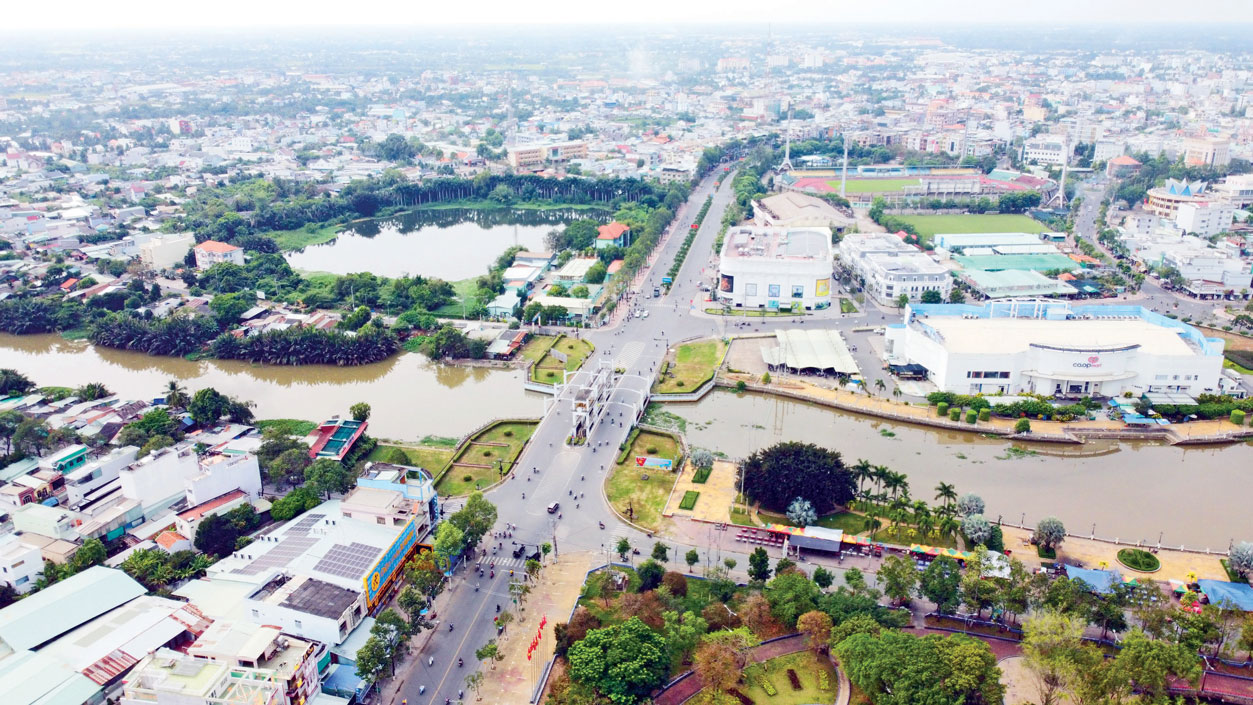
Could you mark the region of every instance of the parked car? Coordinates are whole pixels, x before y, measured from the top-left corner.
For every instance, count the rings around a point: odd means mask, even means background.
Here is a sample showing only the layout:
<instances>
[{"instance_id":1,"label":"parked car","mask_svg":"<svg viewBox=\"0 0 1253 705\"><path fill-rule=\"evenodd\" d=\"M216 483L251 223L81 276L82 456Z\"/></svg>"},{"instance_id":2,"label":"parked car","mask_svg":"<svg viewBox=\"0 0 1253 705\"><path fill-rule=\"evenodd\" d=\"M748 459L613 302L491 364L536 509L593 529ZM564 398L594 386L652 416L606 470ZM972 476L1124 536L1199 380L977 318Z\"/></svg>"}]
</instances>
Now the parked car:
<instances>
[{"instance_id":1,"label":"parked car","mask_svg":"<svg viewBox=\"0 0 1253 705\"><path fill-rule=\"evenodd\" d=\"M560 507L559 502L552 502L547 508L547 512L550 514L556 513Z\"/></svg>"}]
</instances>

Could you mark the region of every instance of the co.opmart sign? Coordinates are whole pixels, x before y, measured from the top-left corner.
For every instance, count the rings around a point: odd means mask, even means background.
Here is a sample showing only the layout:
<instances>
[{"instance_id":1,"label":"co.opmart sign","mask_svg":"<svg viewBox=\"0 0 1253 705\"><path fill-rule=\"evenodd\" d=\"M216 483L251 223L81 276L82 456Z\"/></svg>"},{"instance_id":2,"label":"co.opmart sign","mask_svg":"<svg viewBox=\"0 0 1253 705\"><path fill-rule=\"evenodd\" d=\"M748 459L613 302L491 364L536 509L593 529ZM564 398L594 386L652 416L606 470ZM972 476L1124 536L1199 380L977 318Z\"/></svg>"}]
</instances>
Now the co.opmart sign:
<instances>
[{"instance_id":1,"label":"co.opmart sign","mask_svg":"<svg viewBox=\"0 0 1253 705\"><path fill-rule=\"evenodd\" d=\"M1072 363L1073 367L1078 368L1097 368L1102 367L1099 356L1094 355L1087 358L1086 362L1078 362Z\"/></svg>"}]
</instances>

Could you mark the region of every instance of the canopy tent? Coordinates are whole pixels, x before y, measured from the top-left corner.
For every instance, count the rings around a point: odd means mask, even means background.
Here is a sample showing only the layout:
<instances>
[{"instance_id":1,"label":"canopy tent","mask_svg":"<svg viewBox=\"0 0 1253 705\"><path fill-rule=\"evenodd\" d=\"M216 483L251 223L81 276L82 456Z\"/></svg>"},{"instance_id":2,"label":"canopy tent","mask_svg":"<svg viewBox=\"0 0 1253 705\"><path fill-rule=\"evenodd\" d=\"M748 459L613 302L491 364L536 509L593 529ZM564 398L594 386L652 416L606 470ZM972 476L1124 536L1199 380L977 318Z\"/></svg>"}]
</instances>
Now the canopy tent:
<instances>
[{"instance_id":1,"label":"canopy tent","mask_svg":"<svg viewBox=\"0 0 1253 705\"><path fill-rule=\"evenodd\" d=\"M912 544L909 549L911 552L934 556L938 557L943 556L952 558L956 560L966 561L973 557L973 553L960 551L953 548L941 548L932 546L917 544Z\"/></svg>"},{"instance_id":2,"label":"canopy tent","mask_svg":"<svg viewBox=\"0 0 1253 705\"><path fill-rule=\"evenodd\" d=\"M1115 570L1109 570L1087 569L1065 564L1064 569L1068 578L1072 580L1081 580L1089 586L1098 594L1109 594L1113 592L1113 586L1124 581L1121 573Z\"/></svg>"},{"instance_id":3,"label":"canopy tent","mask_svg":"<svg viewBox=\"0 0 1253 705\"><path fill-rule=\"evenodd\" d=\"M1237 609L1247 612L1253 612L1253 587L1245 583L1237 583L1203 579L1197 581L1200 590L1206 597L1209 603L1228 609Z\"/></svg>"},{"instance_id":4,"label":"canopy tent","mask_svg":"<svg viewBox=\"0 0 1253 705\"><path fill-rule=\"evenodd\" d=\"M829 529L817 526L797 527L772 524L767 524L766 528L777 533L784 533L788 535L789 543L793 546L806 549L840 553L844 537L844 531L837 529Z\"/></svg>"},{"instance_id":5,"label":"canopy tent","mask_svg":"<svg viewBox=\"0 0 1253 705\"><path fill-rule=\"evenodd\" d=\"M812 371L844 375L857 374L859 370L847 346L838 331L833 329L791 329L775 331L778 347L768 348L763 347L761 353L764 362L771 367L784 366L793 371Z\"/></svg>"}]
</instances>

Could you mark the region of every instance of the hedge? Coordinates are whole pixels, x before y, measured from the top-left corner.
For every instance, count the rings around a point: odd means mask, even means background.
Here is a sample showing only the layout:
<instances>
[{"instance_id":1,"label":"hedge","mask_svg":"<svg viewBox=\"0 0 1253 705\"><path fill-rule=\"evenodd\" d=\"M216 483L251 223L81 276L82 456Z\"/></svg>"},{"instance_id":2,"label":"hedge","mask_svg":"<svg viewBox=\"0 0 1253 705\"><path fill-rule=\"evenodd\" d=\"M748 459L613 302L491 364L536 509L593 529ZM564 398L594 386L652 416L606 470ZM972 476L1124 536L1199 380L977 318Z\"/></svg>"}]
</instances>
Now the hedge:
<instances>
[{"instance_id":1,"label":"hedge","mask_svg":"<svg viewBox=\"0 0 1253 705\"><path fill-rule=\"evenodd\" d=\"M1229 418L1230 422L1238 426L1243 426L1246 419L1246 412L1240 409L1236 409L1231 411Z\"/></svg>"},{"instance_id":2,"label":"hedge","mask_svg":"<svg viewBox=\"0 0 1253 705\"><path fill-rule=\"evenodd\" d=\"M679 508L685 510L690 510L694 508L700 493L696 491L686 491L683 498L680 503Z\"/></svg>"},{"instance_id":3,"label":"hedge","mask_svg":"<svg viewBox=\"0 0 1253 705\"><path fill-rule=\"evenodd\" d=\"M961 408L953 408L949 410L949 419L952 421L959 421L961 416Z\"/></svg>"},{"instance_id":4,"label":"hedge","mask_svg":"<svg viewBox=\"0 0 1253 705\"><path fill-rule=\"evenodd\" d=\"M969 424L975 424L980 412L973 409L969 409L966 413L966 422Z\"/></svg>"},{"instance_id":5,"label":"hedge","mask_svg":"<svg viewBox=\"0 0 1253 705\"><path fill-rule=\"evenodd\" d=\"M623 444L619 446L620 452L616 460L616 464L622 464L626 462L629 451L640 432L640 428L636 426L631 431Z\"/></svg>"},{"instance_id":6,"label":"hedge","mask_svg":"<svg viewBox=\"0 0 1253 705\"><path fill-rule=\"evenodd\" d=\"M712 467L704 467L702 468L698 468L693 477L693 483L702 484L706 483L712 471Z\"/></svg>"},{"instance_id":7,"label":"hedge","mask_svg":"<svg viewBox=\"0 0 1253 705\"><path fill-rule=\"evenodd\" d=\"M937 415L941 417L948 415L949 409L949 403L941 401L937 405Z\"/></svg>"},{"instance_id":8,"label":"hedge","mask_svg":"<svg viewBox=\"0 0 1253 705\"><path fill-rule=\"evenodd\" d=\"M989 421L991 413L989 409L982 409L978 411L978 420L984 422Z\"/></svg>"}]
</instances>

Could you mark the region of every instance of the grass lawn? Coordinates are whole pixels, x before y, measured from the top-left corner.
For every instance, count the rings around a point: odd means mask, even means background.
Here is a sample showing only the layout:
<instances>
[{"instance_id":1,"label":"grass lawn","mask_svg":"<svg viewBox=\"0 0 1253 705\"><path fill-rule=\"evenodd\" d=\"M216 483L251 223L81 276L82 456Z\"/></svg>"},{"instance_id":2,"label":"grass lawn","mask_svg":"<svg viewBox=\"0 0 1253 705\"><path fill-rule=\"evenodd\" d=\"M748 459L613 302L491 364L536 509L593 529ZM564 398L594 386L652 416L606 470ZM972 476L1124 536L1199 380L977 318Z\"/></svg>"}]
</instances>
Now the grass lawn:
<instances>
[{"instance_id":1,"label":"grass lawn","mask_svg":"<svg viewBox=\"0 0 1253 705\"><path fill-rule=\"evenodd\" d=\"M840 529L849 534L857 534L868 530L867 518L858 514L847 512L840 512L821 517L815 525L825 528ZM761 521L788 526L796 526L785 514L778 514L762 510L758 510L758 515Z\"/></svg>"},{"instance_id":2,"label":"grass lawn","mask_svg":"<svg viewBox=\"0 0 1253 705\"><path fill-rule=\"evenodd\" d=\"M455 300L431 312L437 317L450 318L463 318L466 310L462 302L473 305L477 288L477 277L451 282L456 296Z\"/></svg>"},{"instance_id":3,"label":"grass lawn","mask_svg":"<svg viewBox=\"0 0 1253 705\"><path fill-rule=\"evenodd\" d=\"M264 419L255 421L254 424L257 428L263 431L272 427L279 428L284 435L295 436L305 436L312 432L318 426L314 422L297 419Z\"/></svg>"},{"instance_id":4,"label":"grass lawn","mask_svg":"<svg viewBox=\"0 0 1253 705\"><path fill-rule=\"evenodd\" d=\"M772 683L778 694L770 696L757 684L756 679L750 679L747 688L742 684L736 687L755 702L770 705L801 705L834 703L837 699L839 686L838 679L831 664L826 659L815 656L811 651L804 651L771 659L763 663L764 677ZM795 671L802 686L802 690L793 690L787 672L789 668ZM830 690L820 690L818 686L818 671L826 671Z\"/></svg>"},{"instance_id":5,"label":"grass lawn","mask_svg":"<svg viewBox=\"0 0 1253 705\"><path fill-rule=\"evenodd\" d=\"M531 369L531 377L532 381L548 384L554 384L561 381L561 370L574 371L578 369L594 350L592 344L586 340L562 336L553 347L568 357L564 364L554 356L546 352Z\"/></svg>"},{"instance_id":6,"label":"grass lawn","mask_svg":"<svg viewBox=\"0 0 1253 705\"><path fill-rule=\"evenodd\" d=\"M987 233L1020 232L1040 233L1046 229L1043 224L1025 215L1003 214L990 215L984 214L959 214L955 215L913 215L893 216L914 226L920 236L928 238L938 233Z\"/></svg>"},{"instance_id":7,"label":"grass lawn","mask_svg":"<svg viewBox=\"0 0 1253 705\"><path fill-rule=\"evenodd\" d=\"M405 464L425 469L433 474L439 472L454 454L454 449L447 447L415 446L394 446L381 443L367 456L366 460L377 462L388 462L387 457L392 449L398 449L405 453L409 460Z\"/></svg>"},{"instance_id":8,"label":"grass lawn","mask_svg":"<svg viewBox=\"0 0 1253 705\"><path fill-rule=\"evenodd\" d=\"M674 359L666 373L653 388L653 393L680 393L694 391L707 381L712 379L725 351L725 344L719 340L711 340L685 344L678 347Z\"/></svg>"},{"instance_id":9,"label":"grass lawn","mask_svg":"<svg viewBox=\"0 0 1253 705\"><path fill-rule=\"evenodd\" d=\"M1141 572L1153 572L1158 570L1161 566L1160 562L1157 557L1146 551L1130 548L1125 548L1117 551L1117 558L1118 562L1129 569Z\"/></svg>"},{"instance_id":10,"label":"grass lawn","mask_svg":"<svg viewBox=\"0 0 1253 705\"><path fill-rule=\"evenodd\" d=\"M898 179L894 178L874 179L848 179L845 183L845 194L890 193L902 191L906 186L916 186L920 184L919 177ZM831 187L834 193L839 193L840 185L840 179L827 181L827 185Z\"/></svg>"},{"instance_id":11,"label":"grass lawn","mask_svg":"<svg viewBox=\"0 0 1253 705\"><path fill-rule=\"evenodd\" d=\"M752 521L748 512L732 508L730 514L731 522L736 525L745 526L756 526L756 524Z\"/></svg>"},{"instance_id":12,"label":"grass lawn","mask_svg":"<svg viewBox=\"0 0 1253 705\"><path fill-rule=\"evenodd\" d=\"M924 536L913 527L903 524L897 527L897 531L893 530L886 518L879 518L883 525L873 536L873 540L898 545L908 546L915 543L943 548L960 548L957 544L955 537L938 534ZM915 531L913 535L909 533L911 529Z\"/></svg>"},{"instance_id":13,"label":"grass lawn","mask_svg":"<svg viewBox=\"0 0 1253 705\"><path fill-rule=\"evenodd\" d=\"M555 336L534 335L529 338L518 354L524 359L534 362L538 362L546 353L556 339Z\"/></svg>"},{"instance_id":14,"label":"grass lawn","mask_svg":"<svg viewBox=\"0 0 1253 705\"><path fill-rule=\"evenodd\" d=\"M1223 366L1225 368L1234 370L1240 374L1253 375L1253 370L1248 369L1229 359L1224 359Z\"/></svg>"},{"instance_id":15,"label":"grass lawn","mask_svg":"<svg viewBox=\"0 0 1253 705\"><path fill-rule=\"evenodd\" d=\"M451 466L437 484L437 489L442 496L454 496L468 494L477 488L484 487L495 482L500 478L497 463L501 462L507 472L536 428L537 422L510 422L496 425L471 439L453 458L454 463L462 462L485 465L489 467ZM486 445L488 443L504 443L506 446Z\"/></svg>"},{"instance_id":16,"label":"grass lawn","mask_svg":"<svg viewBox=\"0 0 1253 705\"><path fill-rule=\"evenodd\" d=\"M263 234L273 239L282 251L298 250L308 246L327 242L335 238L341 226L337 224L327 224L318 226L314 223L299 229L276 231Z\"/></svg>"},{"instance_id":17,"label":"grass lawn","mask_svg":"<svg viewBox=\"0 0 1253 705\"><path fill-rule=\"evenodd\" d=\"M839 298L839 306L841 313L856 313L858 310L855 305L850 299L844 298Z\"/></svg>"},{"instance_id":18,"label":"grass lawn","mask_svg":"<svg viewBox=\"0 0 1253 705\"><path fill-rule=\"evenodd\" d=\"M633 522L641 526L655 530L659 528L666 501L677 478L677 474L658 468L638 468L635 463L635 457L644 455L670 459L677 462L679 451L677 440L669 436L645 432L638 435L628 452L624 463L615 465L606 483L606 493L612 506L621 514L629 517L627 508L634 508ZM644 475L648 475L648 480L643 479Z\"/></svg>"}]
</instances>

